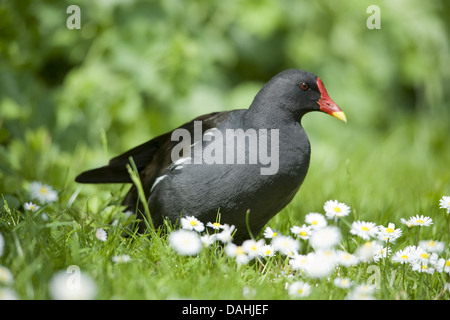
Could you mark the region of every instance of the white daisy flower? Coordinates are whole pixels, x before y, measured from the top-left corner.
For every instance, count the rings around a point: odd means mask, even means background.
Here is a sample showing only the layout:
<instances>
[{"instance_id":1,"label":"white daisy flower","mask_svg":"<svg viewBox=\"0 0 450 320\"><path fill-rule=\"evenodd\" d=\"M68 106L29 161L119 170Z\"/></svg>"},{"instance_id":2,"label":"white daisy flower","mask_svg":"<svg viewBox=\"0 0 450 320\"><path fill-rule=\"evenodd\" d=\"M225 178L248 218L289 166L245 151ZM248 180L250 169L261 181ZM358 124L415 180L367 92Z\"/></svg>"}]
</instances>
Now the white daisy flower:
<instances>
[{"instance_id":1,"label":"white daisy flower","mask_svg":"<svg viewBox=\"0 0 450 320\"><path fill-rule=\"evenodd\" d=\"M271 239L275 238L278 234L278 233L269 227L267 227L264 232L263 236L267 239Z\"/></svg>"},{"instance_id":2,"label":"white daisy flower","mask_svg":"<svg viewBox=\"0 0 450 320\"><path fill-rule=\"evenodd\" d=\"M232 243L228 243L224 249L225 254L230 257L235 259L237 264L247 264L250 260L250 259L241 246L237 246L236 244Z\"/></svg>"},{"instance_id":3,"label":"white daisy flower","mask_svg":"<svg viewBox=\"0 0 450 320\"><path fill-rule=\"evenodd\" d=\"M324 216L323 215L319 213L311 212L305 216L305 221L306 223L311 225L313 229L318 228L319 228L327 226L327 222Z\"/></svg>"},{"instance_id":4,"label":"white daisy flower","mask_svg":"<svg viewBox=\"0 0 450 320\"><path fill-rule=\"evenodd\" d=\"M40 206L35 204L31 202L25 202L24 207L24 209L30 211L34 212L40 209Z\"/></svg>"},{"instance_id":5,"label":"white daisy flower","mask_svg":"<svg viewBox=\"0 0 450 320\"><path fill-rule=\"evenodd\" d=\"M219 230L223 228L223 225L218 222L213 222L215 223L209 222L205 225L208 227L210 227L214 229L215 230Z\"/></svg>"},{"instance_id":6,"label":"white daisy flower","mask_svg":"<svg viewBox=\"0 0 450 320\"><path fill-rule=\"evenodd\" d=\"M199 234L195 232L188 230L179 229L171 232L168 238L170 246L180 255L197 255L203 247Z\"/></svg>"},{"instance_id":7,"label":"white daisy flower","mask_svg":"<svg viewBox=\"0 0 450 320\"><path fill-rule=\"evenodd\" d=\"M329 200L325 202L324 207L325 212L328 219L334 219L336 220L342 217L347 216L350 212L350 207L348 206L344 203L339 202L336 200Z\"/></svg>"},{"instance_id":8,"label":"white daisy flower","mask_svg":"<svg viewBox=\"0 0 450 320\"><path fill-rule=\"evenodd\" d=\"M433 225L432 219L431 217L420 215L410 217L407 221L407 223L411 224L413 226L430 226L432 223Z\"/></svg>"},{"instance_id":9,"label":"white daisy flower","mask_svg":"<svg viewBox=\"0 0 450 320\"><path fill-rule=\"evenodd\" d=\"M402 219L401 217L400 222L405 225L409 228L413 227L414 225L411 221L407 220L406 221L403 217Z\"/></svg>"},{"instance_id":10,"label":"white daisy flower","mask_svg":"<svg viewBox=\"0 0 450 320\"><path fill-rule=\"evenodd\" d=\"M358 236L367 241L370 240L371 237L375 237L378 230L375 223L371 222L359 221L354 221L351 226L350 233Z\"/></svg>"},{"instance_id":11,"label":"white daisy flower","mask_svg":"<svg viewBox=\"0 0 450 320\"><path fill-rule=\"evenodd\" d=\"M316 249L328 249L333 247L338 244L341 239L341 234L339 228L332 226L328 226L318 229L314 230L310 237L309 241L312 246Z\"/></svg>"},{"instance_id":12,"label":"white daisy flower","mask_svg":"<svg viewBox=\"0 0 450 320\"><path fill-rule=\"evenodd\" d=\"M358 247L355 253L359 260L363 262L367 262L372 261L376 253L380 251L383 248L380 244L375 241L368 241Z\"/></svg>"},{"instance_id":13,"label":"white daisy flower","mask_svg":"<svg viewBox=\"0 0 450 320\"><path fill-rule=\"evenodd\" d=\"M423 241L419 241L419 247L429 252L436 253L440 253L444 251L444 243L439 241L433 240L421 240Z\"/></svg>"},{"instance_id":14,"label":"white daisy flower","mask_svg":"<svg viewBox=\"0 0 450 320\"><path fill-rule=\"evenodd\" d=\"M272 245L268 244L264 244L261 250L263 256L267 257L271 257L274 256L275 252L275 251Z\"/></svg>"},{"instance_id":15,"label":"white daisy flower","mask_svg":"<svg viewBox=\"0 0 450 320\"><path fill-rule=\"evenodd\" d=\"M395 242L397 238L399 238L402 234L402 230L398 228L399 229L395 229L395 224L389 222L388 227L380 226L378 226L378 230L379 229L377 233L378 239L384 241Z\"/></svg>"},{"instance_id":16,"label":"white daisy flower","mask_svg":"<svg viewBox=\"0 0 450 320\"><path fill-rule=\"evenodd\" d=\"M210 234L205 234L200 237L201 241L205 247L208 247L213 244L216 239L216 235L215 234L209 235Z\"/></svg>"},{"instance_id":17,"label":"white daisy flower","mask_svg":"<svg viewBox=\"0 0 450 320\"><path fill-rule=\"evenodd\" d=\"M219 241L223 243L227 243L231 242L233 238L233 234L235 230L235 226L233 225L224 224L223 226L222 224L222 231L219 233L215 234L215 238Z\"/></svg>"},{"instance_id":18,"label":"white daisy flower","mask_svg":"<svg viewBox=\"0 0 450 320\"><path fill-rule=\"evenodd\" d=\"M193 216L187 216L181 218L181 223L182 229L189 230L193 230L195 231L200 232L204 231L205 227L203 223Z\"/></svg>"},{"instance_id":19,"label":"white daisy flower","mask_svg":"<svg viewBox=\"0 0 450 320\"><path fill-rule=\"evenodd\" d=\"M290 228L290 231L298 237L304 240L310 239L309 238L313 230L312 226L308 226L304 224L300 227L298 226L294 226Z\"/></svg>"},{"instance_id":20,"label":"white daisy flower","mask_svg":"<svg viewBox=\"0 0 450 320\"><path fill-rule=\"evenodd\" d=\"M396 251L393 256L392 259L393 262L397 262L402 264L407 263L413 263L417 258L417 247L411 245L401 250Z\"/></svg>"},{"instance_id":21,"label":"white daisy flower","mask_svg":"<svg viewBox=\"0 0 450 320\"><path fill-rule=\"evenodd\" d=\"M99 227L96 231L96 238L101 241L106 241L108 236L106 231L104 229L100 228Z\"/></svg>"},{"instance_id":22,"label":"white daisy flower","mask_svg":"<svg viewBox=\"0 0 450 320\"><path fill-rule=\"evenodd\" d=\"M111 258L114 263L126 263L130 261L130 256L125 254L124 255L120 255L114 256Z\"/></svg>"},{"instance_id":23,"label":"white daisy flower","mask_svg":"<svg viewBox=\"0 0 450 320\"><path fill-rule=\"evenodd\" d=\"M436 263L438 259L438 255L435 253L430 253L424 250L423 248L419 247L418 247L416 251L416 256L417 260L421 262L421 263L434 264Z\"/></svg>"},{"instance_id":24,"label":"white daisy flower","mask_svg":"<svg viewBox=\"0 0 450 320\"><path fill-rule=\"evenodd\" d=\"M258 241L251 239L247 239L249 240L245 240L242 244L242 248L251 260L252 259L262 255L263 254L262 249L265 243L263 239L262 239Z\"/></svg>"},{"instance_id":25,"label":"white daisy flower","mask_svg":"<svg viewBox=\"0 0 450 320\"><path fill-rule=\"evenodd\" d=\"M304 270L308 260L308 256L306 255L294 254L294 256L289 260L289 264L293 270Z\"/></svg>"},{"instance_id":26,"label":"white daisy flower","mask_svg":"<svg viewBox=\"0 0 450 320\"><path fill-rule=\"evenodd\" d=\"M321 251L315 252L308 254L307 258L307 262L303 269L308 277L315 278L321 278L329 276L335 269L336 261L335 254L331 251L324 250L326 251Z\"/></svg>"},{"instance_id":27,"label":"white daisy flower","mask_svg":"<svg viewBox=\"0 0 450 320\"><path fill-rule=\"evenodd\" d=\"M357 256L344 251L337 251L337 262L338 264L346 267L350 267L358 264L359 262L359 260Z\"/></svg>"},{"instance_id":28,"label":"white daisy flower","mask_svg":"<svg viewBox=\"0 0 450 320\"><path fill-rule=\"evenodd\" d=\"M373 257L373 261L376 262L383 258L386 258L391 255L392 251L390 248L386 247L380 247L375 253Z\"/></svg>"},{"instance_id":29,"label":"white daisy flower","mask_svg":"<svg viewBox=\"0 0 450 320\"><path fill-rule=\"evenodd\" d=\"M438 272L445 272L450 274L450 259L447 259L441 258L435 263L435 267Z\"/></svg>"},{"instance_id":30,"label":"white daisy flower","mask_svg":"<svg viewBox=\"0 0 450 320\"><path fill-rule=\"evenodd\" d=\"M0 284L10 285L14 282L14 278L11 272L7 267L1 266L0 267Z\"/></svg>"},{"instance_id":31,"label":"white daisy flower","mask_svg":"<svg viewBox=\"0 0 450 320\"><path fill-rule=\"evenodd\" d=\"M49 286L50 294L53 299L58 300L90 300L94 299L97 293L97 288L96 284L91 277L78 269L79 270L74 273L66 271L61 271L57 273L51 278Z\"/></svg>"},{"instance_id":32,"label":"white daisy flower","mask_svg":"<svg viewBox=\"0 0 450 320\"><path fill-rule=\"evenodd\" d=\"M449 212L450 214L450 196L443 196L439 201L439 208L446 209L448 214Z\"/></svg>"},{"instance_id":33,"label":"white daisy flower","mask_svg":"<svg viewBox=\"0 0 450 320\"><path fill-rule=\"evenodd\" d=\"M374 290L375 292L375 288L373 285L369 285L363 284L364 285L359 285L354 288L346 297L345 299L348 300L376 300L373 296Z\"/></svg>"},{"instance_id":34,"label":"white daisy flower","mask_svg":"<svg viewBox=\"0 0 450 320\"><path fill-rule=\"evenodd\" d=\"M301 281L296 281L289 285L288 289L288 293L291 297L298 298L306 297L310 294L311 290L311 285L305 282Z\"/></svg>"},{"instance_id":35,"label":"white daisy flower","mask_svg":"<svg viewBox=\"0 0 450 320\"><path fill-rule=\"evenodd\" d=\"M354 282L349 279L351 278L341 277L336 277L333 282L335 286L343 289L347 289L351 287L353 283Z\"/></svg>"},{"instance_id":36,"label":"white daisy flower","mask_svg":"<svg viewBox=\"0 0 450 320\"><path fill-rule=\"evenodd\" d=\"M57 200L58 196L55 190L54 190L49 186L36 181L31 183L30 182L29 189L31 198L34 199L38 200L40 203L44 204L53 202Z\"/></svg>"},{"instance_id":37,"label":"white daisy flower","mask_svg":"<svg viewBox=\"0 0 450 320\"><path fill-rule=\"evenodd\" d=\"M420 273L434 274L435 270L433 266L427 263L423 263L419 261L416 261L412 263L412 271L416 271Z\"/></svg>"},{"instance_id":38,"label":"white daisy flower","mask_svg":"<svg viewBox=\"0 0 450 320\"><path fill-rule=\"evenodd\" d=\"M289 236L279 235L278 236L272 239L271 243L274 249L279 252L283 255L289 256L293 256L300 248L300 243L296 240Z\"/></svg>"}]
</instances>

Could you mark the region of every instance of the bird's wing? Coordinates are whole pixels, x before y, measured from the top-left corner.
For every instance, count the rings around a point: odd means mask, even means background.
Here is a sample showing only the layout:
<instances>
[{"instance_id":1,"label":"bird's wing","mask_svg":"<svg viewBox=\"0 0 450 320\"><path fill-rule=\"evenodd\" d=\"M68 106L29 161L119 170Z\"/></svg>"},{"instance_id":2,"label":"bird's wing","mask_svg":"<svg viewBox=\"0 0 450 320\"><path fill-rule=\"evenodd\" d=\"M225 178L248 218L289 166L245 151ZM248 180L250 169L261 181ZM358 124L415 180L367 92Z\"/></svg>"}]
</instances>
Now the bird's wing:
<instances>
[{"instance_id":1,"label":"bird's wing","mask_svg":"<svg viewBox=\"0 0 450 320\"><path fill-rule=\"evenodd\" d=\"M147 174L152 171L151 177L146 177L148 181L154 180L159 171L166 168L170 163L170 151L174 145L178 143L177 141L171 141L171 137L172 131L159 136L124 153L110 160L109 164L105 166L87 171L82 173L76 177L75 181L81 183L132 183L126 165L130 163L128 158L132 157L138 171L142 174L143 170ZM227 112L216 112L200 116L187 123L179 127L187 129L193 137L194 121L202 121L202 131L215 127L223 118Z\"/></svg>"}]
</instances>

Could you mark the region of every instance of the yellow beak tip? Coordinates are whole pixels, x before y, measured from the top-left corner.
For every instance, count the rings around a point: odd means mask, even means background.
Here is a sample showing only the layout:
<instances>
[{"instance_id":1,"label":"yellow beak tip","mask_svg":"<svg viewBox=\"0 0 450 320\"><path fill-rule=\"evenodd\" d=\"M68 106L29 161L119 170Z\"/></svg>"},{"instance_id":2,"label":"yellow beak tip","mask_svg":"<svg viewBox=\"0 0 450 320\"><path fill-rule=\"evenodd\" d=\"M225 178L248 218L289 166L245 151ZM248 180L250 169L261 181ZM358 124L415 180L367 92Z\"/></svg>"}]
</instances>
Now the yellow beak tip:
<instances>
[{"instance_id":1,"label":"yellow beak tip","mask_svg":"<svg viewBox=\"0 0 450 320\"><path fill-rule=\"evenodd\" d=\"M345 112L340 111L338 112L333 112L331 115L336 118L346 123L347 123L347 119L344 113Z\"/></svg>"}]
</instances>

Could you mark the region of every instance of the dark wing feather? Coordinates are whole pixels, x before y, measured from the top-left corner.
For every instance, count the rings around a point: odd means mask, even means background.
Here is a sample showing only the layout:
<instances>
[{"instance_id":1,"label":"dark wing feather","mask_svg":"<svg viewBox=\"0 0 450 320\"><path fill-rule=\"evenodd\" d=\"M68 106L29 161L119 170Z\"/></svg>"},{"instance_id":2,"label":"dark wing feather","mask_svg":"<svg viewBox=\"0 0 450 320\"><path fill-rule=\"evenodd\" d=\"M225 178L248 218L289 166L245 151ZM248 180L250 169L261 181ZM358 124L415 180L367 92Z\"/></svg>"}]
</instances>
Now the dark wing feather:
<instances>
[{"instance_id":1,"label":"dark wing feather","mask_svg":"<svg viewBox=\"0 0 450 320\"><path fill-rule=\"evenodd\" d=\"M177 143L171 141L171 136L172 132L168 132L153 139L130 150L110 160L109 165L87 171L82 173L76 177L75 181L81 183L132 183L126 165L129 164L129 158L132 157L136 165L138 171L141 172L147 168L145 171L149 171L149 167L159 167L167 162L169 158L161 159L155 159L156 154L161 154L162 149L167 152L167 148ZM198 117L178 128L186 128L192 134L194 121L203 121L202 129L204 131L215 126L220 115L225 113L215 112ZM153 180L157 177L149 177L145 180ZM156 173L158 170L150 170Z\"/></svg>"}]
</instances>

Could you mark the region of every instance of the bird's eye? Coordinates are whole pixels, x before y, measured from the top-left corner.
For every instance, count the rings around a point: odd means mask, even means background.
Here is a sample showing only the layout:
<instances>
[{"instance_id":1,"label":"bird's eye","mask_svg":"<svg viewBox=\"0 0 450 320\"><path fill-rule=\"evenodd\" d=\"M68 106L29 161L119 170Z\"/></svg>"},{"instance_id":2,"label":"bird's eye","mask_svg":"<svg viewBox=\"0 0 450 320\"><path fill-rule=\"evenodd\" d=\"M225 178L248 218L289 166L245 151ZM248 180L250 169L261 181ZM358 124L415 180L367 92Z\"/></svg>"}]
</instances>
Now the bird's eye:
<instances>
[{"instance_id":1,"label":"bird's eye","mask_svg":"<svg viewBox=\"0 0 450 320\"><path fill-rule=\"evenodd\" d=\"M300 84L300 88L304 91L308 90L309 89L309 85L307 83L303 82Z\"/></svg>"}]
</instances>

